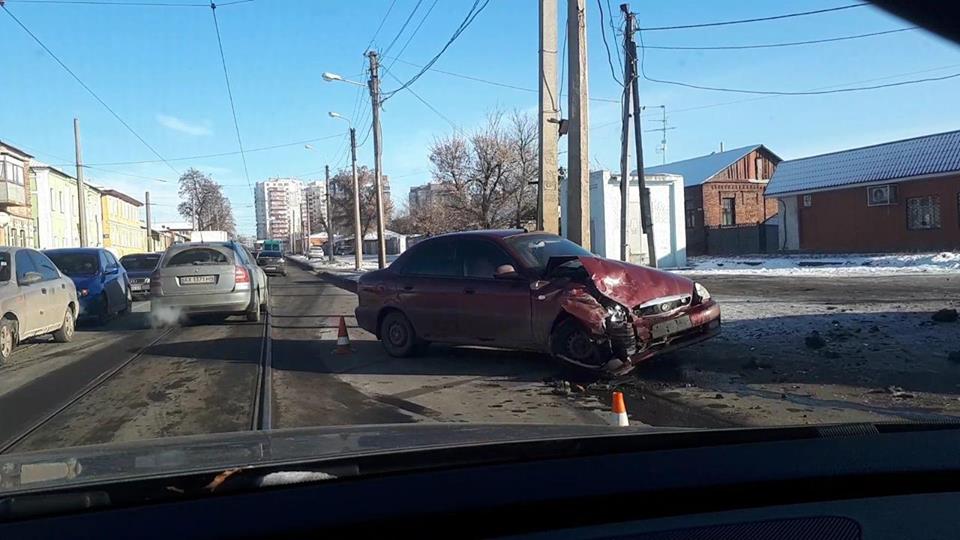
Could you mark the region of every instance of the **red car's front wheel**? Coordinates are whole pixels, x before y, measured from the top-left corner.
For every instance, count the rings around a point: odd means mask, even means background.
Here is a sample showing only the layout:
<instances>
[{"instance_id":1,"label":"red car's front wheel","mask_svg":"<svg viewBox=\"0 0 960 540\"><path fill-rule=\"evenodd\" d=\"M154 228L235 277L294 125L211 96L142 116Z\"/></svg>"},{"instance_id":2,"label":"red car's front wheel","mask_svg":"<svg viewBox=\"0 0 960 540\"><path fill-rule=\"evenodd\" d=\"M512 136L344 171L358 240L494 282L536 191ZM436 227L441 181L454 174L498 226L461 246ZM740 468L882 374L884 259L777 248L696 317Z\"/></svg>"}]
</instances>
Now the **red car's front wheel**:
<instances>
[{"instance_id":1,"label":"red car's front wheel","mask_svg":"<svg viewBox=\"0 0 960 540\"><path fill-rule=\"evenodd\" d=\"M413 355L416 350L417 342L417 338L414 330L410 322L403 313L396 311L392 311L383 317L379 328L380 339L385 349L389 355L396 357L407 357Z\"/></svg>"}]
</instances>

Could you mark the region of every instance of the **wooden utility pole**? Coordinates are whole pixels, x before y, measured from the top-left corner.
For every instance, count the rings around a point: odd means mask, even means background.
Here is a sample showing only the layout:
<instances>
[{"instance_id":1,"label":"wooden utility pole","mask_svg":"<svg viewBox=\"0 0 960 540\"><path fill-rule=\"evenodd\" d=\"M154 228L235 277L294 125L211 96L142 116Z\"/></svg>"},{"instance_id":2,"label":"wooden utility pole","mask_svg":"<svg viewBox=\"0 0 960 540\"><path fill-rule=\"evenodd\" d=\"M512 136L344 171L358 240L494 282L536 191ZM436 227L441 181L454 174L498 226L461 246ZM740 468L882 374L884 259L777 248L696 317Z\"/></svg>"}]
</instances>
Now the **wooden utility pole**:
<instances>
[{"instance_id":1,"label":"wooden utility pole","mask_svg":"<svg viewBox=\"0 0 960 540\"><path fill-rule=\"evenodd\" d=\"M568 60L569 82L568 106L569 112L567 188L567 212L565 237L589 250L591 245L590 232L589 167L589 119L586 14L586 0L568 0L568 28L569 52Z\"/></svg>"},{"instance_id":2,"label":"wooden utility pole","mask_svg":"<svg viewBox=\"0 0 960 540\"><path fill-rule=\"evenodd\" d=\"M376 51L369 51L368 56L370 64L370 73L369 88L371 93L374 153L375 192L377 215L378 268L383 269L386 265L386 260L384 210L382 186L382 148L380 118L380 92L378 72L378 59Z\"/></svg>"},{"instance_id":3,"label":"wooden utility pole","mask_svg":"<svg viewBox=\"0 0 960 540\"><path fill-rule=\"evenodd\" d=\"M363 242L360 219L360 191L358 178L356 154L356 132L352 125L349 129L350 137L351 153L353 197L353 204L355 267L357 271L361 270L362 264L362 246Z\"/></svg>"},{"instance_id":4,"label":"wooden utility pole","mask_svg":"<svg viewBox=\"0 0 960 540\"><path fill-rule=\"evenodd\" d=\"M329 248L328 259L330 262L334 262L334 250L335 242L333 230L333 212L331 192L329 165L325 165L325 201L326 211L325 220L327 227L327 232Z\"/></svg>"},{"instance_id":5,"label":"wooden utility pole","mask_svg":"<svg viewBox=\"0 0 960 540\"><path fill-rule=\"evenodd\" d=\"M153 252L152 226L151 211L150 193L148 190L145 194L145 214L147 234L146 245L146 252Z\"/></svg>"},{"instance_id":6,"label":"wooden utility pole","mask_svg":"<svg viewBox=\"0 0 960 540\"><path fill-rule=\"evenodd\" d=\"M634 76L631 85L633 108L636 154L639 195L642 230L647 239L648 266L657 268L654 233L650 201L650 194L645 184L644 165L642 143L642 128L640 120L640 116L643 108L640 104L638 78ZM637 50L635 41L633 37L633 31L626 32L627 44L626 53L629 59L630 69L633 74L637 74ZM627 25L631 30L635 29L634 16L627 7Z\"/></svg>"},{"instance_id":7,"label":"wooden utility pole","mask_svg":"<svg viewBox=\"0 0 960 540\"><path fill-rule=\"evenodd\" d=\"M555 234L559 232L558 152L559 122L559 100L557 70L558 39L557 24L557 0L540 0L539 21L539 60L540 74L539 97L539 167L540 175L538 183L537 228Z\"/></svg>"},{"instance_id":8,"label":"wooden utility pole","mask_svg":"<svg viewBox=\"0 0 960 540\"><path fill-rule=\"evenodd\" d=\"M79 118L74 118L75 152L77 185L78 193L79 230L80 246L87 247L87 229L86 225L84 176L80 135Z\"/></svg>"},{"instance_id":9,"label":"wooden utility pole","mask_svg":"<svg viewBox=\"0 0 960 540\"><path fill-rule=\"evenodd\" d=\"M628 58L625 58L623 78L624 84L622 99L621 154L620 159L620 232L621 238L620 259L625 262L629 262L628 212L629 208L629 154L630 130L631 88L633 77L632 66ZM622 4L620 8L626 20L624 36L624 50L628 49L629 40L633 30L628 4Z\"/></svg>"}]
</instances>

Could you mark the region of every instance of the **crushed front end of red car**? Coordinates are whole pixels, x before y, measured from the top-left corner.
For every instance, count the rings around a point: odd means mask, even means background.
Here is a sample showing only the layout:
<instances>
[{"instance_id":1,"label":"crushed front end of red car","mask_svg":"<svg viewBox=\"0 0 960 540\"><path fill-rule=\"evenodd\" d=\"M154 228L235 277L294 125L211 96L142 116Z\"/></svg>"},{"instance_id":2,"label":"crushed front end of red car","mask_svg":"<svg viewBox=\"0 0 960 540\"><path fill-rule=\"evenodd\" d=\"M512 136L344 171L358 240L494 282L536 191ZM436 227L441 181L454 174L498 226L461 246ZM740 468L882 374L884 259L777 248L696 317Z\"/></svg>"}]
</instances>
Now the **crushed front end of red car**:
<instances>
[{"instance_id":1,"label":"crushed front end of red car","mask_svg":"<svg viewBox=\"0 0 960 540\"><path fill-rule=\"evenodd\" d=\"M668 272L613 260L590 257L577 257L583 273L569 281L560 297L560 308L580 322L597 345L609 351L609 359L602 367L603 371L613 374L622 374L629 371L639 363L661 353L690 345L717 335L720 331L720 307L703 286L688 279Z\"/></svg>"}]
</instances>

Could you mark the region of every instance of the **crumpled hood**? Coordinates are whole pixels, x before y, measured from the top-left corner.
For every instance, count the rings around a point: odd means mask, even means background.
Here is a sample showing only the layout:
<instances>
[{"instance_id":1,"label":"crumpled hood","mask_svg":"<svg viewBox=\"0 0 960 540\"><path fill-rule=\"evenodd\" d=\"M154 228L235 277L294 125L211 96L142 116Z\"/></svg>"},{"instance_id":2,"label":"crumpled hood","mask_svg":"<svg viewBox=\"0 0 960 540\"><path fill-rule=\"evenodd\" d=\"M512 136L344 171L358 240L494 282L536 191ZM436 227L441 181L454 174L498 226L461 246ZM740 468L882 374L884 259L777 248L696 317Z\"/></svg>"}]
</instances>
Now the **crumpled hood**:
<instances>
[{"instance_id":1,"label":"crumpled hood","mask_svg":"<svg viewBox=\"0 0 960 540\"><path fill-rule=\"evenodd\" d=\"M581 263L600 293L630 309L650 300L662 297L692 293L694 285L690 279L664 271L609 259L590 257L578 257Z\"/></svg>"}]
</instances>

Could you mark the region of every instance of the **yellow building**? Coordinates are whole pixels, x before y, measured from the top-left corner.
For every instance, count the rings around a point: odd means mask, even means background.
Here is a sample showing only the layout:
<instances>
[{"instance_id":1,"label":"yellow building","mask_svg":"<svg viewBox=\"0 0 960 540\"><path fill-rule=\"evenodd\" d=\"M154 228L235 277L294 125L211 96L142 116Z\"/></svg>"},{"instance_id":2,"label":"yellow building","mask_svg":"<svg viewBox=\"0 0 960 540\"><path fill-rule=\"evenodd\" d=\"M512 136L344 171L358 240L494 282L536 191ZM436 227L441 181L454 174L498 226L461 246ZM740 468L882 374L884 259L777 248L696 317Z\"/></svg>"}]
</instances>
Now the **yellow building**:
<instances>
[{"instance_id":1,"label":"yellow building","mask_svg":"<svg viewBox=\"0 0 960 540\"><path fill-rule=\"evenodd\" d=\"M80 247L79 213L76 178L52 166L35 161L30 167L31 192L33 216L37 226L37 239L35 247L42 249L73 247ZM103 245L102 236L102 215L99 189L85 184L86 199L85 204L87 237L86 247L99 247Z\"/></svg>"},{"instance_id":2,"label":"yellow building","mask_svg":"<svg viewBox=\"0 0 960 540\"><path fill-rule=\"evenodd\" d=\"M118 257L134 253L142 253L146 251L146 232L141 228L140 209L144 204L130 196L115 190L103 189L101 193L104 247L108 248Z\"/></svg>"}]
</instances>

